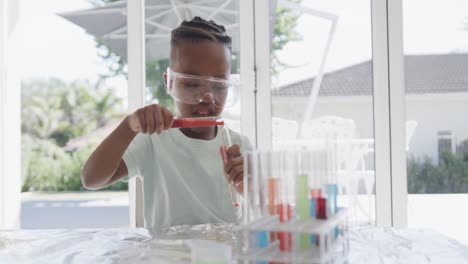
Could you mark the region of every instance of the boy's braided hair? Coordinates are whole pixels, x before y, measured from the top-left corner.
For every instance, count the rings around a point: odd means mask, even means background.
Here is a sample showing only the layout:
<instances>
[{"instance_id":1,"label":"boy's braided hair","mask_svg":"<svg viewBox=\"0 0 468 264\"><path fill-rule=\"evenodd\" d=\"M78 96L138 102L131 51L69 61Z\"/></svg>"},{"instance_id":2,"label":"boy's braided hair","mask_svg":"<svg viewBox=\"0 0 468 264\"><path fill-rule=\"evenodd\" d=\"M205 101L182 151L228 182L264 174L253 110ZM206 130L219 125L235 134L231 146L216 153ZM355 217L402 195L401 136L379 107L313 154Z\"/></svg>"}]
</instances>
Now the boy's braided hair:
<instances>
[{"instance_id":1,"label":"boy's braided hair","mask_svg":"<svg viewBox=\"0 0 468 264\"><path fill-rule=\"evenodd\" d=\"M175 29L171 32L171 47L172 49L177 46L179 42L186 41L198 42L205 41L215 41L224 44L230 51L232 41L231 37L227 35L224 26L216 24L213 20L208 21L196 16L192 20L188 21L183 21L179 27Z\"/></svg>"}]
</instances>

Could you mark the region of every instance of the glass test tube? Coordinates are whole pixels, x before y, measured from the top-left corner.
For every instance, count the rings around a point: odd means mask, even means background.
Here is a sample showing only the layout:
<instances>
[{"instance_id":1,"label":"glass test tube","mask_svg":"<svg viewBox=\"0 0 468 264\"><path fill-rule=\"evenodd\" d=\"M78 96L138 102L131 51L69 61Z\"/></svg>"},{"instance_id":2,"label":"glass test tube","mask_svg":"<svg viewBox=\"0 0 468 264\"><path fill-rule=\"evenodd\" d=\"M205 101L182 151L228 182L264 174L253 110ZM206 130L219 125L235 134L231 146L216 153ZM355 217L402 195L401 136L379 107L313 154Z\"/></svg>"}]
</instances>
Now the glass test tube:
<instances>
[{"instance_id":1,"label":"glass test tube","mask_svg":"<svg viewBox=\"0 0 468 264\"><path fill-rule=\"evenodd\" d=\"M280 176L279 191L279 199L280 201L277 209L279 214L280 222L285 223L291 220L292 216L292 211L291 204L289 198L289 191L291 187L292 181L287 181L292 178L290 178L291 168L290 159L293 154L285 151L279 153ZM280 245L280 251L291 251L292 247L292 234L289 232L282 231L278 233Z\"/></svg>"},{"instance_id":2,"label":"glass test tube","mask_svg":"<svg viewBox=\"0 0 468 264\"><path fill-rule=\"evenodd\" d=\"M302 151L298 153L297 164L296 188L296 196L298 215L299 220L307 221L310 217L310 211L309 186L310 159L310 153L307 151ZM309 249L311 245L311 241L309 235L303 234L299 234L299 241L300 249L304 250Z\"/></svg>"}]
</instances>

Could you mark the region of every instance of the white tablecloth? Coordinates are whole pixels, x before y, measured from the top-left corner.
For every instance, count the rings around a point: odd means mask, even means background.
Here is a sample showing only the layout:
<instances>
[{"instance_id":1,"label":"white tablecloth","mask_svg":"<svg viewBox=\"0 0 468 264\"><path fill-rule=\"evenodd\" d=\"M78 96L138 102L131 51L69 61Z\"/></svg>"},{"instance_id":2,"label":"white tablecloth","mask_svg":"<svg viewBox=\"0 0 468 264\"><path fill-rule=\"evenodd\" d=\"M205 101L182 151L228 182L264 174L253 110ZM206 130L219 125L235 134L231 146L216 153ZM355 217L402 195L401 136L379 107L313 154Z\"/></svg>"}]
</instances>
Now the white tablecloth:
<instances>
[{"instance_id":1,"label":"white tablecloth","mask_svg":"<svg viewBox=\"0 0 468 264\"><path fill-rule=\"evenodd\" d=\"M168 240L151 238L147 231L143 229L112 229L90 230L24 230L0 231L0 263L45 263L49 264L58 263L74 264L79 263L133 263L137 264L150 263L190 263L190 251L186 243L187 239L208 239L228 243L235 246L237 242L231 226L213 225L204 225L193 227L180 227L176 229L169 230L168 236L174 239ZM356 229L351 229L349 234L350 246L349 263L413 263L417 264L436 263L446 264L451 263L468 263L468 248L453 240L429 230L415 230L409 229L401 230L367 227Z\"/></svg>"}]
</instances>

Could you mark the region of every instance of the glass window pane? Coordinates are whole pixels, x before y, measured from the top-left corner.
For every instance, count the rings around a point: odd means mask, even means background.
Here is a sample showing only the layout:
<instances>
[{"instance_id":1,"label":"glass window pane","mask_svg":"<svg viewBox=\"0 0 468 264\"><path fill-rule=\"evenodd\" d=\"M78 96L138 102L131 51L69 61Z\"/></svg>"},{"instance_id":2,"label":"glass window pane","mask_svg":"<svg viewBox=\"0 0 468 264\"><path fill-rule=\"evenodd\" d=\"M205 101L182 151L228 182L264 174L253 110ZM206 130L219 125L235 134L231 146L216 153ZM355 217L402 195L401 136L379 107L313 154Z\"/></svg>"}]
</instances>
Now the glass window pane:
<instances>
[{"instance_id":1,"label":"glass window pane","mask_svg":"<svg viewBox=\"0 0 468 264\"><path fill-rule=\"evenodd\" d=\"M104 36L111 31L126 27L125 4L114 12L94 13L90 11L77 13L81 10L99 8L88 1L56 1L48 0L42 1L26 0L20 2L20 17L14 32L15 43L14 50L17 54L12 62L21 77L22 173L22 202L20 227L28 229L69 228L103 228L128 226L128 195L126 182L119 182L101 191L93 192L85 190L80 179L81 168L99 142L113 130L126 114L127 108L127 81L125 75L125 60L120 60L126 55L125 32L120 31L122 38ZM103 5L112 0L92 1Z\"/></svg>"},{"instance_id":2,"label":"glass window pane","mask_svg":"<svg viewBox=\"0 0 468 264\"><path fill-rule=\"evenodd\" d=\"M367 0L351 1L342 0L312 1L298 1L278 2L275 8L274 21L271 25L273 34L271 55L272 101L272 126L273 148L284 148L293 145L308 145L318 149L327 147L333 151L328 174L337 177L342 185L342 193L350 194L350 221L356 224L366 224L375 222L374 169L374 160L372 60L371 15L371 2ZM318 12L325 12L329 16L319 16ZM336 29L332 30L332 24L336 22ZM329 39L331 45L327 51Z\"/></svg>"},{"instance_id":3,"label":"glass window pane","mask_svg":"<svg viewBox=\"0 0 468 264\"><path fill-rule=\"evenodd\" d=\"M468 230L464 227L468 220L468 215L461 213L459 205L468 202L468 127L467 123L468 107L468 2L461 0L404 0L403 4L406 108L408 184L408 222L410 227L419 227L430 228L468 244Z\"/></svg>"}]
</instances>

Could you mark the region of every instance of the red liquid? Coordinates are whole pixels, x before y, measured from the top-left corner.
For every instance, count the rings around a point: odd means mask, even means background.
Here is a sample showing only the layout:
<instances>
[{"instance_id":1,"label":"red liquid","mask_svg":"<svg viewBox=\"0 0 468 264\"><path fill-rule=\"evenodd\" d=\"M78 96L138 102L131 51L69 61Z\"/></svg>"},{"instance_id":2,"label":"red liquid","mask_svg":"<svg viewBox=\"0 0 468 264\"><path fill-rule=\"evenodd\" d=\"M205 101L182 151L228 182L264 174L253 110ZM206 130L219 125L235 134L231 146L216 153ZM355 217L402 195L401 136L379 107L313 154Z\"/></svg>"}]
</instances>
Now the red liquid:
<instances>
[{"instance_id":1,"label":"red liquid","mask_svg":"<svg viewBox=\"0 0 468 264\"><path fill-rule=\"evenodd\" d=\"M279 238L280 246L280 251L291 251L292 249L292 234L287 232L278 232L277 234Z\"/></svg>"},{"instance_id":2,"label":"red liquid","mask_svg":"<svg viewBox=\"0 0 468 264\"><path fill-rule=\"evenodd\" d=\"M278 187L278 180L274 178L270 178L269 181L269 211L270 215L278 214L276 206L276 194ZM270 242L273 242L277 240L277 233L275 232L270 232Z\"/></svg>"},{"instance_id":3,"label":"red liquid","mask_svg":"<svg viewBox=\"0 0 468 264\"><path fill-rule=\"evenodd\" d=\"M197 127L204 127L213 126L224 125L224 121L220 121L205 119L199 119L181 118L177 118L179 119L174 119L171 128L176 128Z\"/></svg>"},{"instance_id":4,"label":"red liquid","mask_svg":"<svg viewBox=\"0 0 468 264\"><path fill-rule=\"evenodd\" d=\"M290 251L292 248L292 234L288 232L279 232L276 234L279 240L280 244L280 251ZM277 209L280 218L280 222L286 222L292 219L292 212L291 207L290 205L282 204L278 204Z\"/></svg>"},{"instance_id":5,"label":"red liquid","mask_svg":"<svg viewBox=\"0 0 468 264\"><path fill-rule=\"evenodd\" d=\"M322 197L321 189L312 189L311 192L311 197L312 199L316 199Z\"/></svg>"},{"instance_id":6,"label":"red liquid","mask_svg":"<svg viewBox=\"0 0 468 264\"><path fill-rule=\"evenodd\" d=\"M277 207L277 213L279 214L280 218L280 222L285 222L289 221L292 217L292 212L291 207L290 205L282 204L278 204Z\"/></svg>"},{"instance_id":7,"label":"red liquid","mask_svg":"<svg viewBox=\"0 0 468 264\"><path fill-rule=\"evenodd\" d=\"M327 219L326 206L326 199L324 198L318 198L317 200L316 215L317 219Z\"/></svg>"}]
</instances>

